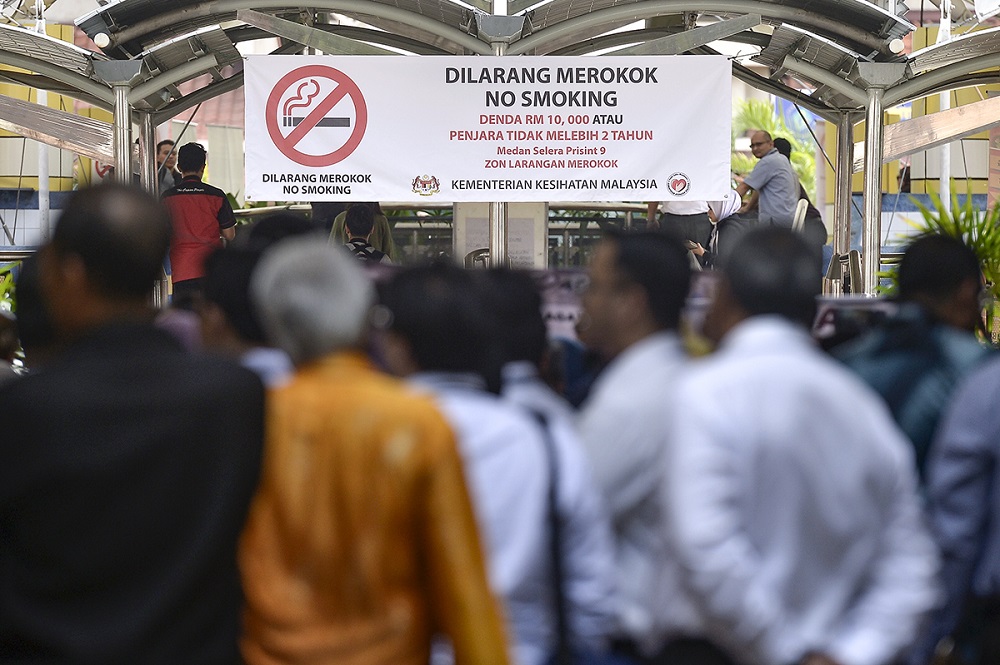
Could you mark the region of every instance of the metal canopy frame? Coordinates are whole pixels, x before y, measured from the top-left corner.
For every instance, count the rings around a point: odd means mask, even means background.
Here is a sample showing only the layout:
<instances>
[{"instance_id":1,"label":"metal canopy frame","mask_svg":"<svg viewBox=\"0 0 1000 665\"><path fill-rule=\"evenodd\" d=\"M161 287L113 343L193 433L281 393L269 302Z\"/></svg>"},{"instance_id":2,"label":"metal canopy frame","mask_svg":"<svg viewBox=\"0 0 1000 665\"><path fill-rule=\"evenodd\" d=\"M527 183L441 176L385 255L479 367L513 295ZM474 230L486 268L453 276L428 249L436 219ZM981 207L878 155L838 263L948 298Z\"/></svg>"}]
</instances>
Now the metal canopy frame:
<instances>
[{"instance_id":1,"label":"metal canopy frame","mask_svg":"<svg viewBox=\"0 0 1000 665\"><path fill-rule=\"evenodd\" d=\"M755 87L794 101L828 119L865 110L869 91L858 76L858 62L907 62L907 77L883 90L885 107L920 98L933 91L962 87L970 80L982 81L983 70L1000 69L1000 28L971 33L946 44L924 49L904 59L894 53L895 41L915 29L908 21L867 0L570 0L512 0L507 8L525 18L524 35L510 43L506 54L586 54L617 49L651 50L650 42L665 39L684 44L676 30L655 27L607 34L636 21L672 14L689 14L701 18L694 30L755 14L770 28L744 29L728 36L729 41L761 45L761 52L754 60L769 67L767 78L737 64L733 74ZM207 72L213 75L212 83L188 95L203 101L236 87L241 73L221 74L226 65L236 65L236 43L276 34L235 20L240 9L250 9L330 33L339 39L372 44L371 51L388 47L416 54L492 54L492 46L475 34L474 17L488 8L488 0L310 0L308 7L282 0L175 0L169 4L156 0L116 0L78 19L77 24L93 39L103 32L109 42L103 54L88 54L83 57L144 58L149 72L130 102L161 120L191 107L176 88L176 84ZM0 38L0 62L25 67L111 106L110 91L78 71L58 72L51 62L32 62L24 52L14 53ZM319 11L350 16L371 27L332 25L313 21ZM699 44L687 52L707 52Z\"/></svg>"},{"instance_id":2,"label":"metal canopy frame","mask_svg":"<svg viewBox=\"0 0 1000 665\"><path fill-rule=\"evenodd\" d=\"M506 11L523 19L523 28L504 47L504 55L585 55L614 51L642 53L714 53L711 39L754 45L760 49L754 60L768 69L764 76L735 61L732 74L749 85L792 101L838 125L837 170L840 180L848 179L853 158L849 135L858 119L869 118L865 160L873 172L865 177L866 216L878 209L871 201L880 191L875 165L882 159L882 109L942 91L1000 80L1000 28L978 31L903 57L900 39L915 29L906 19L867 0L507 0ZM208 99L243 86L238 43L278 35L283 41L276 53L298 52L304 45L327 44L326 51L343 53L380 52L390 49L416 54L491 55L496 47L476 29L493 5L489 0L308 0L307 5L275 0L115 0L78 19L76 24L104 50L92 53L23 29L0 25L0 63L20 67L31 73L1 72L0 78L24 82L112 109L117 99L109 85L94 74L93 63L100 60L143 60L140 78L132 82L127 102L146 125L163 122ZM838 182L834 239L843 244L843 225L849 223L849 188ZM212 75L209 84L182 96L177 85L207 73ZM362 26L328 24L321 19L331 13L357 20ZM646 21L642 29L621 30L639 21ZM677 16L681 21L656 21L663 16Z\"/></svg>"}]
</instances>

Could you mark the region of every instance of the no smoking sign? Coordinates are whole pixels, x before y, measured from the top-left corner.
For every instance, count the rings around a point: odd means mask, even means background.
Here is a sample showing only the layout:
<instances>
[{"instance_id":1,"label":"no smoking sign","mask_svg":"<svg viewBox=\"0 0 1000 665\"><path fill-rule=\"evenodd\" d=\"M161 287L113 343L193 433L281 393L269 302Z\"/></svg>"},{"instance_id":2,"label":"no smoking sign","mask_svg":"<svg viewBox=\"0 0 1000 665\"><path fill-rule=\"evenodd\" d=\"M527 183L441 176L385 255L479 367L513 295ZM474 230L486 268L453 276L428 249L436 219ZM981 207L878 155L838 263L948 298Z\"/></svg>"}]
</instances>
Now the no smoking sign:
<instances>
[{"instance_id":1,"label":"no smoking sign","mask_svg":"<svg viewBox=\"0 0 1000 665\"><path fill-rule=\"evenodd\" d=\"M328 167L348 157L359 145L364 135L367 124L367 107L360 89L354 81L341 71L325 65L308 65L289 72L276 83L267 100L265 112L267 130L272 141L281 153L298 164L309 167Z\"/></svg>"}]
</instances>

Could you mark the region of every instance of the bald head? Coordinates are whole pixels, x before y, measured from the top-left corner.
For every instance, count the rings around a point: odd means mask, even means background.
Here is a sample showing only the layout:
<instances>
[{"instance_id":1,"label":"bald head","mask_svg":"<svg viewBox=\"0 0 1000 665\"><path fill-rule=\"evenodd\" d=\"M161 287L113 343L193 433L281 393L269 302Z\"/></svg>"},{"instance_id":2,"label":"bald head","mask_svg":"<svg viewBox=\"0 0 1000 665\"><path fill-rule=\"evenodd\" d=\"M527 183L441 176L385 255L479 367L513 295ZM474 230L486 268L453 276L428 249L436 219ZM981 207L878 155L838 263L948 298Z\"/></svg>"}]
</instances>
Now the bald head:
<instances>
[{"instance_id":1,"label":"bald head","mask_svg":"<svg viewBox=\"0 0 1000 665\"><path fill-rule=\"evenodd\" d=\"M155 198L139 189L118 184L104 184L75 192L68 200L51 239L48 250L61 257L73 256L78 257L96 294L107 298L141 300L146 299L155 281L159 277L163 259L169 247L171 228L168 214Z\"/></svg>"},{"instance_id":2,"label":"bald head","mask_svg":"<svg viewBox=\"0 0 1000 665\"><path fill-rule=\"evenodd\" d=\"M760 130L753 133L751 137L751 151L755 157L760 158L767 154L774 146L771 135L765 131Z\"/></svg>"}]
</instances>

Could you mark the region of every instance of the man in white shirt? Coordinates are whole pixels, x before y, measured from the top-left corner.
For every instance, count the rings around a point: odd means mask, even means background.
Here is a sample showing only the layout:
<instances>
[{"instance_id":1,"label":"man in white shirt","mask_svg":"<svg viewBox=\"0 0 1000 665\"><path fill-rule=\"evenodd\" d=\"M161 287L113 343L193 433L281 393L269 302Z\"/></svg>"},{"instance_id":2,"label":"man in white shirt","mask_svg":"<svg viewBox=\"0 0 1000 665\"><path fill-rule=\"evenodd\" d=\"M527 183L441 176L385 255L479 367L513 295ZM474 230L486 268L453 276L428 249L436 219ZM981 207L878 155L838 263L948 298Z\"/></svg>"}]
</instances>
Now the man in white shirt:
<instances>
[{"instance_id":1,"label":"man in white shirt","mask_svg":"<svg viewBox=\"0 0 1000 665\"><path fill-rule=\"evenodd\" d=\"M383 289L383 304L391 315L382 350L390 370L433 394L456 434L487 555L492 589L504 602L514 660L521 665L544 665L557 648L548 513L548 492L552 478L543 430L527 411L486 390L486 376L495 370L490 329L496 325L482 292L469 273L455 267L437 265L398 273ZM606 646L613 609L614 560L610 529L582 452L571 438L555 435L552 440L558 465L558 493L556 501L561 520L566 606L574 646L600 652Z\"/></svg>"},{"instance_id":2,"label":"man in white shirt","mask_svg":"<svg viewBox=\"0 0 1000 665\"><path fill-rule=\"evenodd\" d=\"M674 555L683 568L683 591L698 610L701 636L723 648L735 662L750 665L888 665L914 643L920 623L937 598L937 554L922 521L911 449L877 394L817 348L808 334L820 288L817 259L802 239L787 228L769 227L748 232L731 254L705 322L706 333L722 344L714 355L691 367L678 387L666 461L665 516Z\"/></svg>"},{"instance_id":3,"label":"man in white shirt","mask_svg":"<svg viewBox=\"0 0 1000 665\"><path fill-rule=\"evenodd\" d=\"M584 311L581 338L610 361L582 406L578 426L598 485L610 510L616 542L619 601L617 612L617 631L622 650L646 663L660 662L655 658L678 625L688 625L689 611L676 603L677 569L668 558L659 497L663 476L662 453L667 434L664 410L686 358L677 330L692 275L686 248L674 234L644 233L607 235L596 249L590 269L590 284L583 298Z\"/></svg>"}]
</instances>

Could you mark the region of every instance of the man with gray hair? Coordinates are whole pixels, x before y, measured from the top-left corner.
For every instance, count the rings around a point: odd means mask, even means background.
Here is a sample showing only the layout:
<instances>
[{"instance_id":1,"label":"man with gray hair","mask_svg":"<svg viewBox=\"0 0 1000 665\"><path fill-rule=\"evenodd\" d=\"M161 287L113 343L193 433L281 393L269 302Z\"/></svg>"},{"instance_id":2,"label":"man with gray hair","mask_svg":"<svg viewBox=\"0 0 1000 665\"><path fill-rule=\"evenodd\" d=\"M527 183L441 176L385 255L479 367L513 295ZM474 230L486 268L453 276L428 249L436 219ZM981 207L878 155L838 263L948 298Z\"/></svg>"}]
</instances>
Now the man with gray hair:
<instances>
[{"instance_id":1,"label":"man with gray hair","mask_svg":"<svg viewBox=\"0 0 1000 665\"><path fill-rule=\"evenodd\" d=\"M252 279L251 293L265 331L294 361L298 369L288 384L270 394L268 410L268 434L261 487L253 504L241 544L240 565L246 598L245 631L241 646L246 663L382 662L415 665L428 663L432 636L441 631L453 642L457 663L507 664L508 660L499 608L488 588L483 553L452 432L428 398L409 393L399 382L376 371L360 350L375 291L354 259L340 249L308 237L284 241L264 255Z\"/></svg>"},{"instance_id":2,"label":"man with gray hair","mask_svg":"<svg viewBox=\"0 0 1000 665\"><path fill-rule=\"evenodd\" d=\"M705 332L721 343L716 353L688 371L675 394L666 458L663 502L672 555L684 570L682 591L698 612L700 627L691 637L711 641L727 652L731 662L750 665L797 663L804 665L889 665L914 641L921 620L936 600L937 553L922 522L911 449L877 395L838 363L822 353L808 335L820 289L818 259L798 233L769 226L747 233L731 254L705 322Z\"/></svg>"}]
</instances>

